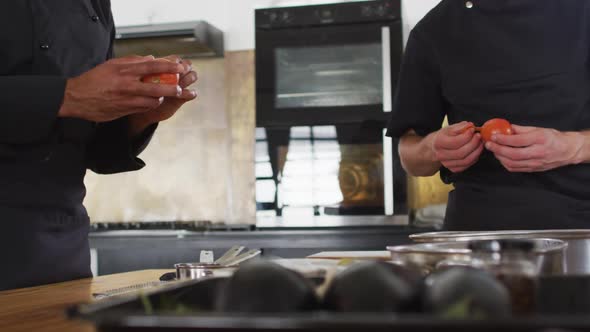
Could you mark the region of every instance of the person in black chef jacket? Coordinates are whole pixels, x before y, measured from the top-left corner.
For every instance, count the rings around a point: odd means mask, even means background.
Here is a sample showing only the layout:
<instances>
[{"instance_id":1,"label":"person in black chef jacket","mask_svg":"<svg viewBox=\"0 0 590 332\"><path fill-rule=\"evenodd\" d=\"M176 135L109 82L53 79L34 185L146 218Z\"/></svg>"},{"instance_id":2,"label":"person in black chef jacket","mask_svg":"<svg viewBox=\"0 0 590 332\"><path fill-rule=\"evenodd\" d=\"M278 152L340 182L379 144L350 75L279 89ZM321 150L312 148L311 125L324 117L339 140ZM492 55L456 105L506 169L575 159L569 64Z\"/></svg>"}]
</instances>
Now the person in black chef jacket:
<instances>
[{"instance_id":1,"label":"person in black chef jacket","mask_svg":"<svg viewBox=\"0 0 590 332\"><path fill-rule=\"evenodd\" d=\"M590 109L590 1L584 0L444 0L422 19L411 32L406 48L387 135L400 138L399 151L403 166L410 175L429 176L440 170L443 181L455 185L450 194L444 228L457 231L534 229L565 229L590 227ZM514 135L496 135L490 143L484 145L479 134L472 129L462 132L472 123L479 126L491 118L505 118L513 124ZM440 128L446 115L450 125Z\"/></svg>"},{"instance_id":2,"label":"person in black chef jacket","mask_svg":"<svg viewBox=\"0 0 590 332\"><path fill-rule=\"evenodd\" d=\"M83 181L87 169L104 174L140 170L145 164L137 156L146 146L159 122L172 116L184 102L195 98L195 92L186 88L197 80L189 61L183 61L176 57L170 57L171 61L154 61L152 57L128 57L111 60L114 30L109 0L24 0L3 2L1 11L0 48L0 261L3 267L0 274L0 290L64 281L91 276L88 238L89 218L83 204L85 189ZM140 77L161 72L180 74L180 86L142 83Z\"/></svg>"}]
</instances>

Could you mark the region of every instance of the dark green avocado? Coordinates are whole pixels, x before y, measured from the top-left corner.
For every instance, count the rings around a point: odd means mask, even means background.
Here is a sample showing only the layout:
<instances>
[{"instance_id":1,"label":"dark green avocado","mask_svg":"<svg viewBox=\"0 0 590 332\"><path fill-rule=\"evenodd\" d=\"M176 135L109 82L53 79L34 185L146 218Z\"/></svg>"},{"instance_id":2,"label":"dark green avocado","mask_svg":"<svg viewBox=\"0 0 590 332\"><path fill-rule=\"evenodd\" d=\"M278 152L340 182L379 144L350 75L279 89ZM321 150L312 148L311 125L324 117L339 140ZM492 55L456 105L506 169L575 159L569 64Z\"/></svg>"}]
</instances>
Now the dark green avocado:
<instances>
[{"instance_id":1,"label":"dark green avocado","mask_svg":"<svg viewBox=\"0 0 590 332\"><path fill-rule=\"evenodd\" d=\"M434 273L426 278L423 291L423 299L424 311L432 314L441 318L462 319L485 319L511 316L511 302L509 293L505 286L492 275L484 271L471 268L456 267Z\"/></svg>"},{"instance_id":2,"label":"dark green avocado","mask_svg":"<svg viewBox=\"0 0 590 332\"><path fill-rule=\"evenodd\" d=\"M256 313L291 313L315 310L320 306L312 283L297 272L290 270L269 261L257 261L243 265L227 282L220 292L217 302L217 308L223 312Z\"/></svg>"},{"instance_id":3,"label":"dark green avocado","mask_svg":"<svg viewBox=\"0 0 590 332\"><path fill-rule=\"evenodd\" d=\"M398 312L405 311L406 307L413 297L415 288L411 281L410 273L402 275L403 268L391 266L384 263L372 262L361 262L353 265L338 274L332 281L324 297L324 309L342 312Z\"/></svg>"}]
</instances>

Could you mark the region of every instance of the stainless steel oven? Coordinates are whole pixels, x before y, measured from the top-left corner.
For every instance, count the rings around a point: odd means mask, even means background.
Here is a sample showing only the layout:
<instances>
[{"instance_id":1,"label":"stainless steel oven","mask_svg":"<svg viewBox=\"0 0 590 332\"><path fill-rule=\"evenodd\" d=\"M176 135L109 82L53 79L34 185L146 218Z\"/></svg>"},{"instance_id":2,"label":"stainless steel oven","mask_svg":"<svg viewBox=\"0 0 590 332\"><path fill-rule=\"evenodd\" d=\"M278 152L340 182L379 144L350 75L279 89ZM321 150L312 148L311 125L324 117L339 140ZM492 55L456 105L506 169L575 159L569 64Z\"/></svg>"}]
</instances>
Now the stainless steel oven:
<instances>
[{"instance_id":1,"label":"stainless steel oven","mask_svg":"<svg viewBox=\"0 0 590 332\"><path fill-rule=\"evenodd\" d=\"M256 74L257 146L256 152L257 192L257 204L259 215L270 213L274 215L383 215L404 214L406 210L406 179L395 151L396 143L384 137L384 129L389 118L402 55L402 28L400 0L378 0L337 3L322 5L260 9L256 11Z\"/></svg>"},{"instance_id":2,"label":"stainless steel oven","mask_svg":"<svg viewBox=\"0 0 590 332\"><path fill-rule=\"evenodd\" d=\"M384 121L392 103L392 87L396 84L402 49L402 30L400 0L379 0L342 3L314 6L262 9L256 10L256 73L257 125L261 127L283 125L319 125L339 123L356 123L369 120Z\"/></svg>"}]
</instances>

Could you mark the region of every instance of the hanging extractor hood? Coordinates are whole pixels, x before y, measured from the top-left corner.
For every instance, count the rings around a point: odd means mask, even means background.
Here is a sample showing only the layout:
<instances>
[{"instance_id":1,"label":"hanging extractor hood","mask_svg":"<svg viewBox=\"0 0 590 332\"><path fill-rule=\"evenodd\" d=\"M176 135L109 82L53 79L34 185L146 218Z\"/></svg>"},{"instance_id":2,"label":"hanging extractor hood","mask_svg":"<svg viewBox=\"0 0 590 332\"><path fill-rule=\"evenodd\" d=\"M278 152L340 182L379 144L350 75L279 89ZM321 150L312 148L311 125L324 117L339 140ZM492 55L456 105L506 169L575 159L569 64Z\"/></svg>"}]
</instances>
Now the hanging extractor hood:
<instances>
[{"instance_id":1,"label":"hanging extractor hood","mask_svg":"<svg viewBox=\"0 0 590 332\"><path fill-rule=\"evenodd\" d=\"M224 53L224 45L223 32L205 21L193 21L188 22L116 27L116 37L114 45L115 55L118 57L130 55L152 55L158 57L174 54L184 57L222 57Z\"/></svg>"}]
</instances>

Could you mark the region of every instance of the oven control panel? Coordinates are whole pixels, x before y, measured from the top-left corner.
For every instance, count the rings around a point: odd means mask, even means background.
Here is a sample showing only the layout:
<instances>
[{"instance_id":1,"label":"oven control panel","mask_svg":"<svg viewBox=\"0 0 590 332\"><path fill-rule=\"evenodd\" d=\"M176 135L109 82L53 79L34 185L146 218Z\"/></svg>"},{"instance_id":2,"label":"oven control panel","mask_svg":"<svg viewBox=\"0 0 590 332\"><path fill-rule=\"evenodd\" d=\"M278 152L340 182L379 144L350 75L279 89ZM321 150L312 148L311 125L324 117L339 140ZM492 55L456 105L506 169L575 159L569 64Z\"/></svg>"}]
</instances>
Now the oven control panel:
<instances>
[{"instance_id":1,"label":"oven control panel","mask_svg":"<svg viewBox=\"0 0 590 332\"><path fill-rule=\"evenodd\" d=\"M332 25L356 23L365 23L383 21L393 21L401 19L401 0L377 0L375 1L367 1L308 6L273 8L260 9L256 10L256 28L264 29L275 28L286 28L312 26L319 25Z\"/></svg>"}]
</instances>

